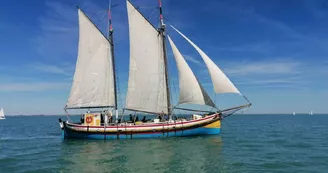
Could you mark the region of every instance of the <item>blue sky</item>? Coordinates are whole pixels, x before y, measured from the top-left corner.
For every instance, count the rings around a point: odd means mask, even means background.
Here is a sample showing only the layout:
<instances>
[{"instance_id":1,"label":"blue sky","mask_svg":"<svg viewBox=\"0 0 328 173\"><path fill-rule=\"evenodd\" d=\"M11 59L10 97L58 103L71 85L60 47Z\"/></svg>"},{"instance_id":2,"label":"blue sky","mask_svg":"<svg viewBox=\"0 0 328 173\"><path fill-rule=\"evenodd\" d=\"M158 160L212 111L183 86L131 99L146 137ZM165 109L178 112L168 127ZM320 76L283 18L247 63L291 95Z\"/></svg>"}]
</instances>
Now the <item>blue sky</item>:
<instances>
[{"instance_id":1,"label":"blue sky","mask_svg":"<svg viewBox=\"0 0 328 173\"><path fill-rule=\"evenodd\" d=\"M253 104L247 113L279 113L304 112L328 112L328 0L233 0L211 0L203 1L191 0L185 1L163 0L163 6L165 22L173 25L198 45L227 75L241 92L249 98ZM0 11L0 107L4 108L7 114L63 114L63 108L68 98L77 55L78 37L77 12L76 5L80 6L105 34L107 29L106 10L109 2L105 0L91 1L73 0L35 1L15 0L1 2ZM113 0L113 4L119 4L112 10L113 24L115 31L115 49L120 89L120 106L124 103L125 92L127 87L129 56L127 20L125 1L121 0ZM239 96L228 94L214 95L209 75L201 58L193 48L179 35L169 28L168 32L187 60L189 64L208 92L221 108L245 102ZM158 23L158 12L156 11L157 1L131 0L156 27ZM176 103L178 78L175 64L170 47L168 45L172 90L174 94L174 103Z\"/></svg>"}]
</instances>

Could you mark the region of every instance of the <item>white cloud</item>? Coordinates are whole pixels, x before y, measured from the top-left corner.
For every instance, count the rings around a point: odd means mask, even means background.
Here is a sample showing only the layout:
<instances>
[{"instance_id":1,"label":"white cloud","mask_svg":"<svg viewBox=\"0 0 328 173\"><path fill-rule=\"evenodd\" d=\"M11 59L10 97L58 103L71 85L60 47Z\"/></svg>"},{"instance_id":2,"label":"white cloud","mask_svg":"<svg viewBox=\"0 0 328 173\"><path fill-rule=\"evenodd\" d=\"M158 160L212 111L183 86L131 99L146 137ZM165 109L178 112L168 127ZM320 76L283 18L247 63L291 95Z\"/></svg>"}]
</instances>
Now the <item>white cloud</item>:
<instances>
[{"instance_id":1,"label":"white cloud","mask_svg":"<svg viewBox=\"0 0 328 173\"><path fill-rule=\"evenodd\" d=\"M47 64L41 63L35 63L30 65L28 65L38 71L45 72L54 74L67 75L72 75L73 67L74 66L68 65L64 65L60 66Z\"/></svg>"},{"instance_id":2,"label":"white cloud","mask_svg":"<svg viewBox=\"0 0 328 173\"><path fill-rule=\"evenodd\" d=\"M304 34L301 34L293 28L281 21L270 18L267 17L256 12L254 8L247 6L247 3L242 1L241 2L231 3L223 2L217 1L219 2L214 2L217 4L209 3L203 7L203 10L215 9L216 11L218 7L224 9L225 9L232 13L238 14L242 20L250 20L259 22L267 26L276 30L280 30L282 34L283 34L289 37L296 38L305 38Z\"/></svg>"},{"instance_id":3,"label":"white cloud","mask_svg":"<svg viewBox=\"0 0 328 173\"><path fill-rule=\"evenodd\" d=\"M201 64L201 62L193 57L189 55L183 55L183 56L186 60L196 64Z\"/></svg>"},{"instance_id":4,"label":"white cloud","mask_svg":"<svg viewBox=\"0 0 328 173\"><path fill-rule=\"evenodd\" d=\"M0 86L0 92L36 92L50 90L58 90L69 89L71 84L72 77L73 71L73 66L69 64L65 64L57 65L41 63L37 62L37 63L26 64L22 64L17 66L12 71L8 72L11 67L4 66L1 71L6 71L7 73L0 75L2 82ZM49 78L47 74L56 74L57 76ZM23 70L21 69L29 69L27 70Z\"/></svg>"},{"instance_id":5,"label":"white cloud","mask_svg":"<svg viewBox=\"0 0 328 173\"><path fill-rule=\"evenodd\" d=\"M76 58L77 49L78 45L78 18L77 7L69 5L65 3L54 1L45 1L46 13L42 15L38 18L39 24L38 34L37 37L33 38L32 41L34 48L42 56L59 60L62 58L73 57L70 59ZM91 1L84 1L81 7L84 11L93 21L102 32L106 32L107 28L107 23L105 20L101 20L105 16L107 7L101 7L97 5Z\"/></svg>"},{"instance_id":6,"label":"white cloud","mask_svg":"<svg viewBox=\"0 0 328 173\"><path fill-rule=\"evenodd\" d=\"M14 82L12 83L2 83L0 86L0 92L38 92L48 90L58 90L67 89L70 87L70 83L56 82L30 82L26 83Z\"/></svg>"},{"instance_id":7,"label":"white cloud","mask_svg":"<svg viewBox=\"0 0 328 173\"><path fill-rule=\"evenodd\" d=\"M253 43L248 43L245 45L235 45L220 47L215 46L211 46L212 49L220 51L224 51L241 52L251 52L266 53L274 48L273 47L271 43L272 42L266 41L261 41L263 42Z\"/></svg>"},{"instance_id":8,"label":"white cloud","mask_svg":"<svg viewBox=\"0 0 328 173\"><path fill-rule=\"evenodd\" d=\"M77 12L76 7L72 6L73 7L57 2L46 2L45 4L47 9L45 14L44 14L38 19L39 23L39 33L37 37L33 38L32 43L33 41L34 49L41 55L45 57L52 57L56 56L61 57L73 56L76 54L74 51L77 47L78 28L77 17Z\"/></svg>"},{"instance_id":9,"label":"white cloud","mask_svg":"<svg viewBox=\"0 0 328 173\"><path fill-rule=\"evenodd\" d=\"M273 78L271 79L254 79L246 81L241 81L235 82L235 84L240 85L254 85L271 84L290 84L297 83L299 82L299 78Z\"/></svg>"},{"instance_id":10,"label":"white cloud","mask_svg":"<svg viewBox=\"0 0 328 173\"><path fill-rule=\"evenodd\" d=\"M302 64L298 62L294 61L286 61L281 60L277 61L265 61L261 62L241 63L233 63L233 65L228 65L230 66L226 68L225 72L230 75L232 76L249 75L259 75L280 74L294 74L299 73L300 68Z\"/></svg>"}]
</instances>

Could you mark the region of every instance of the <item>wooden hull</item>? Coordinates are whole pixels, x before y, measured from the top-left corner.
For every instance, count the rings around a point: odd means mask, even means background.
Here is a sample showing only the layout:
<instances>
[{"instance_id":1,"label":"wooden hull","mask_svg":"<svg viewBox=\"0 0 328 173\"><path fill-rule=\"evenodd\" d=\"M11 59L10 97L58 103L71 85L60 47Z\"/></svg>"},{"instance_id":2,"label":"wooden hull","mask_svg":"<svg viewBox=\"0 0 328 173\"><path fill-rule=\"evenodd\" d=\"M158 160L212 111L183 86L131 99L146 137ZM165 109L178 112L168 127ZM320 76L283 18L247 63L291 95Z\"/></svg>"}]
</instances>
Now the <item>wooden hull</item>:
<instances>
[{"instance_id":1,"label":"wooden hull","mask_svg":"<svg viewBox=\"0 0 328 173\"><path fill-rule=\"evenodd\" d=\"M217 135L220 133L221 123L220 118L217 113L209 116L195 120L185 121L175 121L163 123L146 123L138 125L130 124L123 124L112 126L85 126L66 122L62 122L62 137L66 139L70 138L81 139L99 139L103 140L118 139L125 139L148 138L178 137L190 136L207 135Z\"/></svg>"}]
</instances>

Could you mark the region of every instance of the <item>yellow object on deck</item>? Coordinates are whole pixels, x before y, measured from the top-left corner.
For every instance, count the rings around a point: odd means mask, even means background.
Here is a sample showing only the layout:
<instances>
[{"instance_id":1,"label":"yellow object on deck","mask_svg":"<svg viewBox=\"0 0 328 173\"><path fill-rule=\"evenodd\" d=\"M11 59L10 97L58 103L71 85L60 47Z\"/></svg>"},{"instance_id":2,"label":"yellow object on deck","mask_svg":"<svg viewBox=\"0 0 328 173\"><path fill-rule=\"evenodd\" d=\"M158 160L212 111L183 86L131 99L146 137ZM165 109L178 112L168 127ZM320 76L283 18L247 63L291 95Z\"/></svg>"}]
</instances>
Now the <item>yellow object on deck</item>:
<instances>
[{"instance_id":1,"label":"yellow object on deck","mask_svg":"<svg viewBox=\"0 0 328 173\"><path fill-rule=\"evenodd\" d=\"M96 119L95 126L100 126L100 119Z\"/></svg>"},{"instance_id":2,"label":"yellow object on deck","mask_svg":"<svg viewBox=\"0 0 328 173\"><path fill-rule=\"evenodd\" d=\"M140 121L138 121L134 123L137 125L144 124Z\"/></svg>"}]
</instances>

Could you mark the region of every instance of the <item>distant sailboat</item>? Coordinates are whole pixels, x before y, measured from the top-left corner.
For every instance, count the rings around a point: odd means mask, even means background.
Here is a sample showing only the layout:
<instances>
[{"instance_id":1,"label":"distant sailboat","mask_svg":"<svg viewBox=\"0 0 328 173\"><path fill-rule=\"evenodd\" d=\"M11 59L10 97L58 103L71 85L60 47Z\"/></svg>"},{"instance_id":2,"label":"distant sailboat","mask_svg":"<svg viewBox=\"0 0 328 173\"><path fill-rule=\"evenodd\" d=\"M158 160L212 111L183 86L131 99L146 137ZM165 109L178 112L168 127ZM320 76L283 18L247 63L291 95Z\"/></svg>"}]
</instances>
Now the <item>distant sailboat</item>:
<instances>
[{"instance_id":1,"label":"distant sailboat","mask_svg":"<svg viewBox=\"0 0 328 173\"><path fill-rule=\"evenodd\" d=\"M145 116L141 122L130 114L130 120L118 119L117 96L113 34L110 14L109 17L109 38L105 37L81 9L78 9L79 29L79 40L78 57L71 91L65 107L65 111L69 109L98 109L92 112L88 111L81 116L81 122L77 123L59 120L64 138L115 139L150 138L204 135L216 135L220 133L221 125L221 119L234 113L239 110L250 107L251 103L241 93L213 61L193 42L178 30L172 27L176 31L195 48L204 61L211 78L215 93L234 93L243 97L249 103L223 110L219 110L202 86L172 40L166 33L166 28L163 22L161 0L159 0L160 28L154 27L139 11L130 1L126 1L127 8L130 50L130 58L129 77L125 108L123 110L152 114L157 116L152 120L148 121ZM167 38L172 49L173 55L176 61L179 74L180 93L178 105L187 104L205 105L211 107L213 111L197 110L181 108L172 105L169 84L169 79L166 44ZM179 117L173 113L173 109L178 109L205 113L201 115L192 114L192 118ZM112 110L115 110L116 121L112 121ZM108 109L101 112L99 109Z\"/></svg>"},{"instance_id":2,"label":"distant sailboat","mask_svg":"<svg viewBox=\"0 0 328 173\"><path fill-rule=\"evenodd\" d=\"M4 112L2 107L0 110L0 120L5 119L5 117Z\"/></svg>"},{"instance_id":3,"label":"distant sailboat","mask_svg":"<svg viewBox=\"0 0 328 173\"><path fill-rule=\"evenodd\" d=\"M309 115L313 115L313 111L310 111Z\"/></svg>"},{"instance_id":4,"label":"distant sailboat","mask_svg":"<svg viewBox=\"0 0 328 173\"><path fill-rule=\"evenodd\" d=\"M293 115L296 115L295 111L294 113L293 111Z\"/></svg>"}]
</instances>

